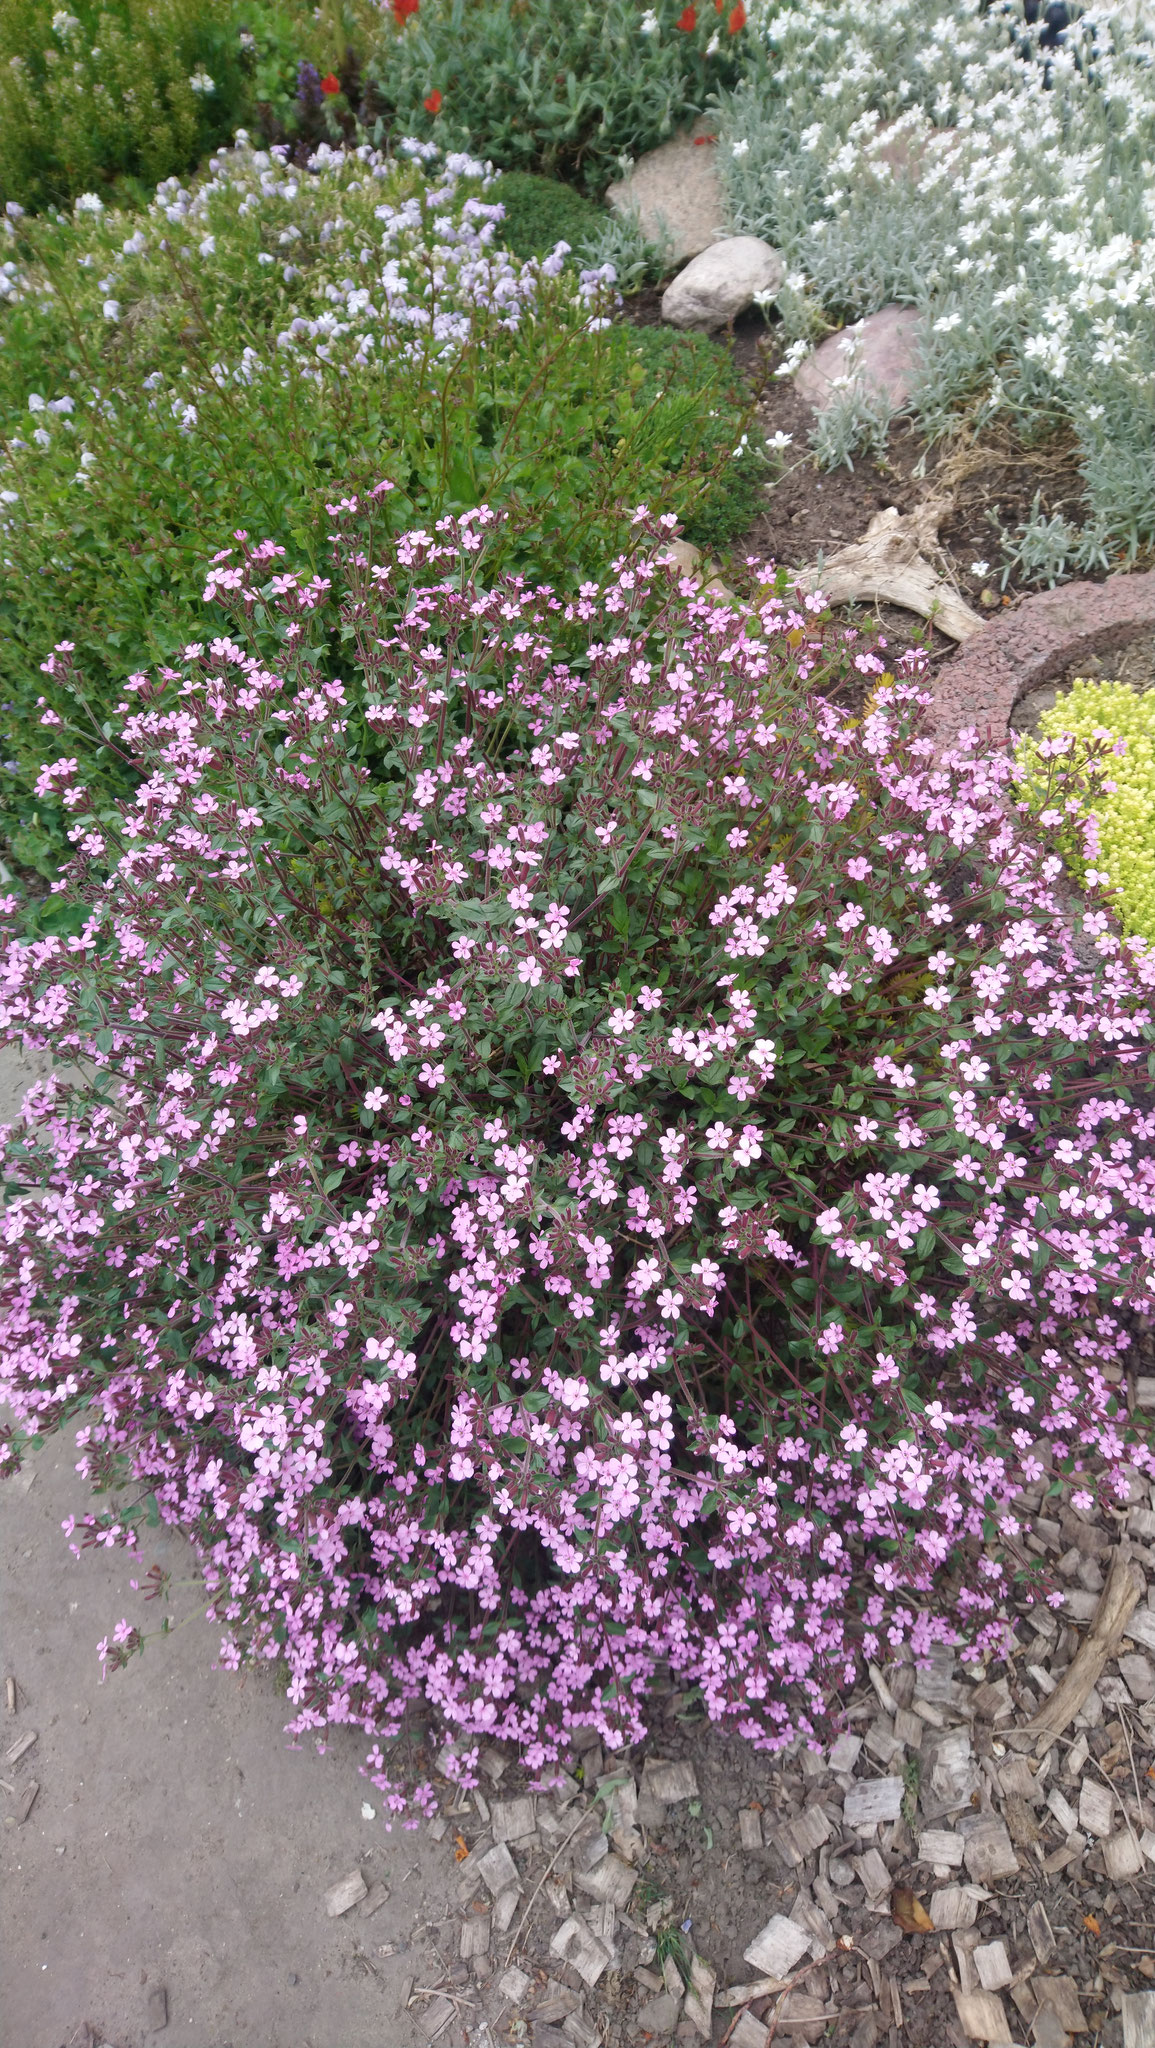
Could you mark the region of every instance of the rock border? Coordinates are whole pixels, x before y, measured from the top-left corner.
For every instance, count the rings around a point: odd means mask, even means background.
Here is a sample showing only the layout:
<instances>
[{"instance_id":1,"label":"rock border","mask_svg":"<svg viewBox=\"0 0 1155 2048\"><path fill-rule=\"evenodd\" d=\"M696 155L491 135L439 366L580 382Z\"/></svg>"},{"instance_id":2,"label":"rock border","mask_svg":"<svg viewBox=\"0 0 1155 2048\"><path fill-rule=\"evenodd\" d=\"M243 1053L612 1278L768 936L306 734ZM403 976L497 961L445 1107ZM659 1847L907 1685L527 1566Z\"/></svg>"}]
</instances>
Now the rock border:
<instances>
[{"instance_id":1,"label":"rock border","mask_svg":"<svg viewBox=\"0 0 1155 2048\"><path fill-rule=\"evenodd\" d=\"M931 733L940 746L949 745L961 729L973 728L1000 741L1006 736L1016 703L1032 690L1059 677L1072 666L1106 648L1124 644L1155 628L1155 571L1114 575L1101 584L1076 581L1022 600L1013 611L983 627L935 675Z\"/></svg>"}]
</instances>

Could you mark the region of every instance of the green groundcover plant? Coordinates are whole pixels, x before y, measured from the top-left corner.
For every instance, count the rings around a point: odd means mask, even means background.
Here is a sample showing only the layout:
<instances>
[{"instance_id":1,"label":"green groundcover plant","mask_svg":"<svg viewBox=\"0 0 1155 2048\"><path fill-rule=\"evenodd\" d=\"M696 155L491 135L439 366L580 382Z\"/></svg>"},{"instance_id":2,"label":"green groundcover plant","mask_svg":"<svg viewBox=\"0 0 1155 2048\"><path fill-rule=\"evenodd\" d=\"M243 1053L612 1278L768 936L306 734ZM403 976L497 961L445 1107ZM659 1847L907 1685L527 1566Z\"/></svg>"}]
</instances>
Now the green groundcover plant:
<instances>
[{"instance_id":1,"label":"green groundcover plant","mask_svg":"<svg viewBox=\"0 0 1155 2048\"><path fill-rule=\"evenodd\" d=\"M919 0L799 0L752 0L746 77L723 101L719 158L737 225L766 236L782 250L790 268L779 306L795 348L783 367L789 371L817 333L897 300L920 311L922 368L913 408L925 433L1004 422L1027 441L1074 436L1087 497L1085 525L1069 534L1060 564L1064 573L1131 559L1155 543L1155 47L1141 14L1109 6L1090 9L1058 36L1047 8L1028 21L1019 0L961 0L930 10ZM1043 575L1058 573L1050 551Z\"/></svg>"},{"instance_id":2,"label":"green groundcover plant","mask_svg":"<svg viewBox=\"0 0 1155 2048\"><path fill-rule=\"evenodd\" d=\"M1021 1497L1118 1502L1155 1458L1129 1426L1115 1388L1131 1312L1153 1307L1152 954L1118 937L1092 895L1077 948L1055 896L1062 864L1013 795L1013 760L918 739L921 655L889 659L777 584L746 620L661 565L662 523L639 511L634 545L605 576L568 591L495 574L487 553L501 522L486 508L389 540L387 483L340 504L332 575L238 536L210 564L200 633L158 674L129 677L119 736L143 778L131 802L96 805L69 753L42 769L70 816L75 865L56 887L67 933L3 942L3 1028L89 1078L37 1084L7 1142L0 1281L0 1392L19 1418L0 1455L79 1416L82 1471L134 1497L73 1525L81 1544L134 1542L147 1505L197 1544L227 1661L283 1658L296 1733L352 1721L375 1739L369 1768L390 1802L403 1800L382 1747L412 1707L432 1708L459 1738L508 1738L541 1765L591 1720L612 1748L640 1738L655 1675L698 1690L712 1718L769 1748L814 1731L863 1660L964 1635L979 1653L1005 1646ZM812 695L851 665L874 689L861 720ZM312 661L338 586L347 684ZM119 1665L143 1640L126 1616L100 1650Z\"/></svg>"},{"instance_id":3,"label":"green groundcover plant","mask_svg":"<svg viewBox=\"0 0 1155 2048\"><path fill-rule=\"evenodd\" d=\"M741 4L679 6L678 0L657 0L648 8L633 0L483 0L395 0L391 11L382 10L382 44L366 66L367 107L380 106L380 120L406 133L427 134L513 170L547 171L598 195L632 158L662 142L703 110L713 89L739 75L746 16Z\"/></svg>"},{"instance_id":4,"label":"green groundcover plant","mask_svg":"<svg viewBox=\"0 0 1155 2048\"><path fill-rule=\"evenodd\" d=\"M482 501L518 503L523 513L509 542L521 567L544 578L595 570L628 530L621 500L677 512L706 546L725 545L753 516L765 467L743 434L750 403L718 344L614 323L609 273L585 273L561 256L516 262L498 246L501 183L476 163L416 142L394 156L320 146L303 168L239 140L192 191L167 181L143 214L124 215L83 194L68 217L8 220L8 259L0 265L0 717L0 826L19 861L51 873L62 843L60 808L33 796L40 669L67 611L86 680L85 726L72 739L96 774L118 774L105 731L125 670L172 654L187 638L187 611L202 589L202 562L232 525L282 532L319 569L336 478L359 487L388 467L397 484L398 521L420 522ZM78 711L50 689L57 710Z\"/></svg>"},{"instance_id":5,"label":"green groundcover plant","mask_svg":"<svg viewBox=\"0 0 1155 2048\"><path fill-rule=\"evenodd\" d=\"M561 240L578 252L604 229L605 212L580 192L557 179L517 170L504 174L499 184L503 216L498 232L501 242L515 257L548 256Z\"/></svg>"},{"instance_id":6,"label":"green groundcover plant","mask_svg":"<svg viewBox=\"0 0 1155 2048\"><path fill-rule=\"evenodd\" d=\"M1110 896L1124 930L1155 944L1155 691L1139 691L1124 683L1079 679L1041 716L1039 740L1022 739L1017 756L1025 787L1037 812L1050 811L1056 801L1052 784L1057 763L1063 782L1086 781L1080 809L1066 820L1064 850L1081 878L1096 881Z\"/></svg>"}]
</instances>

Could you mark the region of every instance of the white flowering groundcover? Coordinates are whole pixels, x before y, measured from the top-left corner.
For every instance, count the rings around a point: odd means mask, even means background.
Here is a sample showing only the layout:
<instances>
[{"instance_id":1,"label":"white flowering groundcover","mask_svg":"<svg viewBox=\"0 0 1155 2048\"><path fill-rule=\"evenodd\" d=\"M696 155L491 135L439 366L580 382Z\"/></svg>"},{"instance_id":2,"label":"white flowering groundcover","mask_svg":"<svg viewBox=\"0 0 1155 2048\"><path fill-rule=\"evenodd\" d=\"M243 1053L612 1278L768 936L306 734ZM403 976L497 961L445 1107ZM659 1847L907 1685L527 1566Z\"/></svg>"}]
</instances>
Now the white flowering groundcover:
<instances>
[{"instance_id":1,"label":"white flowering groundcover","mask_svg":"<svg viewBox=\"0 0 1155 2048\"><path fill-rule=\"evenodd\" d=\"M790 277L779 302L798 359L818 333L895 301L919 308L924 364L913 401L919 427L938 437L964 417L978 428L1003 420L1026 442L1073 433L1085 486L1087 514L1082 530L1051 521L1049 556L1069 571L1135 560L1155 539L1155 17L1138 8L1088 7L1051 48L1043 24L1027 24L1020 0L956 0L936 10L917 0L803 0L800 6L753 0L749 17L762 51L744 81L723 103L719 153L736 226L775 242L787 258Z\"/></svg>"}]
</instances>

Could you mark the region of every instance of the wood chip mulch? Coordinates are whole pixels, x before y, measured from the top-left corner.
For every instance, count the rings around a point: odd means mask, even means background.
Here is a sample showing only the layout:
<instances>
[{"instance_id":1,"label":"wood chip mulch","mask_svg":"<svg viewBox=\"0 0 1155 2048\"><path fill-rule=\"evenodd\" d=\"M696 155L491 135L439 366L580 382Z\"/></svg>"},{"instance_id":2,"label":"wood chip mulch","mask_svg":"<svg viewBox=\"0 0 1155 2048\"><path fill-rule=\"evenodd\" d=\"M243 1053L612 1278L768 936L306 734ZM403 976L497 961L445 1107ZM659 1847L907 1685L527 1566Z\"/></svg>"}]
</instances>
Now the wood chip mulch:
<instances>
[{"instance_id":1,"label":"wood chip mulch","mask_svg":"<svg viewBox=\"0 0 1155 2048\"><path fill-rule=\"evenodd\" d=\"M862 2048L964 2048L973 2041L1033 2048L1155 2048L1155 1497L1136 1478L1130 1504L1115 1517L1086 1517L1035 1492L1020 1497L1023 1554L1046 1562L1063 1594L1061 1609L1023 1605L1011 1655L981 1667L942 1649L923 1670L905 1661L871 1673L827 1750L765 1757L706 1724L691 1697L670 1693L644 1750L607 1757L593 1729L577 1731L568 1769L537 1785L495 1748L481 1752L479 1790L452 1790L432 1832L455 1854L443 1921L430 1928L408 2006L421 2034L445 2048L614 2048L671 2041L757 2048L804 2042ZM1132 1382L1137 1405L1155 1411L1155 1375Z\"/></svg>"}]
</instances>

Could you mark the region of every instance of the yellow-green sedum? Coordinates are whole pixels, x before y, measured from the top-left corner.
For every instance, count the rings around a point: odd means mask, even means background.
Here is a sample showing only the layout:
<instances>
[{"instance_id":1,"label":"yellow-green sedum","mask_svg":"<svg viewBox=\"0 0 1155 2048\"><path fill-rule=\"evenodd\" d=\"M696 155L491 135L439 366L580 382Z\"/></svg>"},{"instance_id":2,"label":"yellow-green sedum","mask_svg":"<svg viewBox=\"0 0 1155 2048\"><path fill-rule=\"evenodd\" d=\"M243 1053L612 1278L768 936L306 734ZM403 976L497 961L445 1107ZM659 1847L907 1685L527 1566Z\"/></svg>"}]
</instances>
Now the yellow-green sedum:
<instances>
[{"instance_id":1,"label":"yellow-green sedum","mask_svg":"<svg viewBox=\"0 0 1155 2048\"><path fill-rule=\"evenodd\" d=\"M1114 894L1115 907L1125 931L1155 942L1155 690L1141 691L1123 682L1079 679L1040 720L1040 740L1023 739L1018 752L1025 790L1046 823L1058 822L1047 814L1048 761L1060 750L1066 735L1087 770L1087 810L1069 849L1077 872L1087 876L1092 867Z\"/></svg>"}]
</instances>

